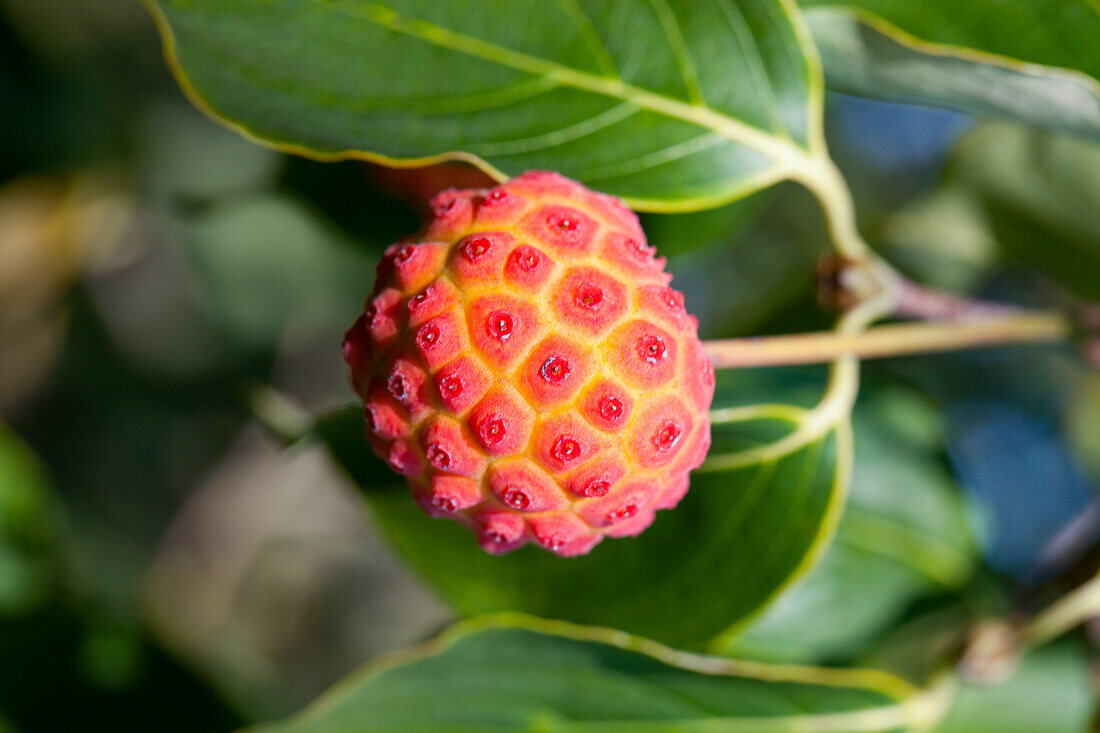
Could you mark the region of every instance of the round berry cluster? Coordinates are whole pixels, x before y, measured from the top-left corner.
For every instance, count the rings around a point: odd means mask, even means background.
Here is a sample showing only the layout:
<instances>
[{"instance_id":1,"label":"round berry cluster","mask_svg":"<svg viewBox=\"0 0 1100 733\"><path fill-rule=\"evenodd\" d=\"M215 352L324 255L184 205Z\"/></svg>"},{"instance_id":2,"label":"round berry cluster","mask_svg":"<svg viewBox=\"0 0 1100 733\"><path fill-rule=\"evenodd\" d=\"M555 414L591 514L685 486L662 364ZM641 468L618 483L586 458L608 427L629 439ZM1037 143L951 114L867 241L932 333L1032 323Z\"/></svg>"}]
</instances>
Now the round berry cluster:
<instances>
[{"instance_id":1,"label":"round berry cluster","mask_svg":"<svg viewBox=\"0 0 1100 733\"><path fill-rule=\"evenodd\" d=\"M649 526L656 510L675 506L688 490L688 473L703 461L710 443L708 411L714 392L714 372L697 335L697 325L645 237L635 215L618 201L551 172L527 172L496 188L441 192L432 202L433 214L421 236L390 246L378 267L376 283L362 314L345 336L344 351L354 387L365 404L369 440L376 453L406 478L416 499L430 514L455 518L474 530L484 550L502 554L530 541L560 555L583 555L605 537L633 536Z\"/></svg>"}]
</instances>

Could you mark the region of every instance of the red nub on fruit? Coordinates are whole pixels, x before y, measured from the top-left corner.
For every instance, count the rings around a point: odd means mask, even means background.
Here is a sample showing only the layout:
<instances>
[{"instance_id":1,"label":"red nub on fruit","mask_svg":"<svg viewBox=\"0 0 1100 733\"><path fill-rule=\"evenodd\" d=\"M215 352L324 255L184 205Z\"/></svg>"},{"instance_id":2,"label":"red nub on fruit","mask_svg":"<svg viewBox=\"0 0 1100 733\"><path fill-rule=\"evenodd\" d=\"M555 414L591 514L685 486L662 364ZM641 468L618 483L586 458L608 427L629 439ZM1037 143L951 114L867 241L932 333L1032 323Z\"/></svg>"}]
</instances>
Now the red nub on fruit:
<instances>
[{"instance_id":1,"label":"red nub on fruit","mask_svg":"<svg viewBox=\"0 0 1100 733\"><path fill-rule=\"evenodd\" d=\"M403 240L386 251L365 309L345 336L343 351L354 387L364 402L369 444L384 461L407 478L415 500L430 514L464 523L486 551L499 555L529 543L564 557L585 554L606 537L633 537L652 523L656 510L674 507L688 491L690 472L702 462L710 442L709 408L714 392L714 373L680 293L670 288L664 261L646 241L635 215L614 198L594 192L556 173L535 171L491 189L447 190L434 197L422 236Z\"/></svg>"}]
</instances>

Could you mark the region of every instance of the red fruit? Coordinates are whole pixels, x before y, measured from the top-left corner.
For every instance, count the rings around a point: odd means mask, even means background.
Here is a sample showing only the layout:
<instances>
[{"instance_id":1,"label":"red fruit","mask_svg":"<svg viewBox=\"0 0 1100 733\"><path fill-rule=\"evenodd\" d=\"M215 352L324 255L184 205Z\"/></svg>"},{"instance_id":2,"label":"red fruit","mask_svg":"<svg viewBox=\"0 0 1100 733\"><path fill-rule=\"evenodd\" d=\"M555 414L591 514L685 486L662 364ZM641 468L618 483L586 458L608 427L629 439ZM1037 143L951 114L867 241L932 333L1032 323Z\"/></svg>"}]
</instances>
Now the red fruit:
<instances>
[{"instance_id":1,"label":"red fruit","mask_svg":"<svg viewBox=\"0 0 1100 733\"><path fill-rule=\"evenodd\" d=\"M434 198L423 238L406 240L388 249L366 308L344 340L344 356L366 408L370 445L397 471L407 476L415 497L429 513L462 521L477 534L481 547L497 555L531 543L562 556L585 554L605 537L636 536L652 522L656 510L673 507L687 491L689 472L700 464L711 439L708 411L714 390L714 374L689 315L632 213L614 198L594 192L553 172L529 172L493 189L449 190Z\"/></svg>"}]
</instances>

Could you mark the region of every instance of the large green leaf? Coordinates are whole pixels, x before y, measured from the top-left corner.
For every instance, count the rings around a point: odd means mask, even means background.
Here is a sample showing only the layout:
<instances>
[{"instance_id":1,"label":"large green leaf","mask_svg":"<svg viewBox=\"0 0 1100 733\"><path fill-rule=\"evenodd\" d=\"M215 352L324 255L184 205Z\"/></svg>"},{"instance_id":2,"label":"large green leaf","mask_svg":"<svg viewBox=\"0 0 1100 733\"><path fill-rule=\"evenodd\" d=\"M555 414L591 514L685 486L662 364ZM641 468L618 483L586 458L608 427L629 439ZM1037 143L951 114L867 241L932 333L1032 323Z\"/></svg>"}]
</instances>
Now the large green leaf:
<instances>
[{"instance_id":1,"label":"large green leaf","mask_svg":"<svg viewBox=\"0 0 1100 733\"><path fill-rule=\"evenodd\" d=\"M1100 218L1095 214L1100 206L1100 143L1067 135L1057 135L1004 121L980 125L963 136L951 155L944 181L934 193L895 214L882 230L883 239L897 247L907 262L919 262L923 253L936 255L929 268L918 273L931 276L943 268L939 260L947 241L955 243L956 258L966 258L980 270L1007 261L1023 263L1060 283L1075 295L1087 299L1100 299Z\"/></svg>"},{"instance_id":2,"label":"large green leaf","mask_svg":"<svg viewBox=\"0 0 1100 733\"><path fill-rule=\"evenodd\" d=\"M906 729L923 710L916 690L893 676L873 671L774 667L685 654L615 631L514 617L481 619L461 624L424 648L368 666L339 685L293 720L261 729L270 733L418 731L737 731L741 733L891 731Z\"/></svg>"},{"instance_id":3,"label":"large green leaf","mask_svg":"<svg viewBox=\"0 0 1100 733\"><path fill-rule=\"evenodd\" d=\"M654 525L636 538L607 540L586 556L566 560L530 546L501 557L484 554L465 527L425 515L383 464L372 457L365 442L361 410L347 410L319 423L317 432L363 492L377 522L404 560L464 616L511 609L572 621L610 626L680 646L698 645L744 621L768 602L821 553L841 510L851 461L850 429L843 420L821 438L805 441L778 455L747 455L738 467L693 475L691 491L676 509L659 513ZM754 448L791 432L790 409L761 408L756 420L715 427L711 457ZM719 393L732 391L727 378Z\"/></svg>"},{"instance_id":4,"label":"large green leaf","mask_svg":"<svg viewBox=\"0 0 1100 733\"><path fill-rule=\"evenodd\" d=\"M1006 123L990 123L965 134L952 154L948 174L949 182L979 195L985 204L992 231L1006 256L1026 263L1064 284L1081 297L1100 300L1100 218L1096 213L1100 203L1100 143L1064 135L1056 135Z\"/></svg>"},{"instance_id":5,"label":"large green leaf","mask_svg":"<svg viewBox=\"0 0 1100 733\"><path fill-rule=\"evenodd\" d=\"M969 0L965 3L943 0L799 0L822 56L828 85L838 91L954 106L977 112L1007 115L1027 122L1096 136L1100 135L1100 59L1095 41L1100 35L1100 7L1092 0Z\"/></svg>"},{"instance_id":6,"label":"large green leaf","mask_svg":"<svg viewBox=\"0 0 1100 733\"><path fill-rule=\"evenodd\" d=\"M850 658L897 619L910 603L924 594L956 588L968 578L974 566L974 554L957 489L942 462L934 436L936 416L932 407L909 392L893 389L868 390L863 397L872 404L855 412L856 459L850 496L835 539L820 563L800 584L782 596L738 637L717 640L710 650L773 661L818 661ZM926 443L928 430L914 431L916 425L931 425L933 440Z\"/></svg>"},{"instance_id":7,"label":"large green leaf","mask_svg":"<svg viewBox=\"0 0 1100 733\"><path fill-rule=\"evenodd\" d=\"M787 177L796 177L821 164L821 81L798 11L782 0L441 0L146 0L164 34L166 51L184 87L198 104L245 133L288 150L326 158L352 157L418 163L445 158L468 158L499 177L534 168L551 168L645 208L659 210L697 209L733 200Z\"/></svg>"}]
</instances>

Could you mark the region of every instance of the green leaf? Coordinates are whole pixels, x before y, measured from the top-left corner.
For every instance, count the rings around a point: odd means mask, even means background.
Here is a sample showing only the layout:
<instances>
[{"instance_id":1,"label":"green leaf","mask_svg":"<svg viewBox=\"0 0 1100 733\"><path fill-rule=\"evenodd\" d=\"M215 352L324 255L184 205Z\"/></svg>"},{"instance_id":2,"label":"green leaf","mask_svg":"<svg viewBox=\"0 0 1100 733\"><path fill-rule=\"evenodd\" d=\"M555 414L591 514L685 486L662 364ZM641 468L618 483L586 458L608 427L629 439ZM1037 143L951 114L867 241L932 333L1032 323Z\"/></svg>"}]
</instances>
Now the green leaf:
<instances>
[{"instance_id":1,"label":"green leaf","mask_svg":"<svg viewBox=\"0 0 1100 733\"><path fill-rule=\"evenodd\" d=\"M946 241L956 241L960 235L965 248L984 254L972 260L987 269L1006 260L1027 265L1064 286L1077 297L1100 300L1100 217L1095 216L1100 203L1100 144L1077 137L1056 135L1006 122L986 123L964 134L952 153L942 186L929 197L902 210L882 230L888 243L911 254L920 252L940 254Z\"/></svg>"},{"instance_id":2,"label":"green leaf","mask_svg":"<svg viewBox=\"0 0 1100 733\"><path fill-rule=\"evenodd\" d=\"M236 338L251 343L267 344L287 337L313 337L322 329L335 333L362 301L364 284L372 279L374 259L342 241L343 237L323 218L294 199L274 194L252 196L226 203L181 222L179 229L198 294L197 303L207 310L212 320L219 322Z\"/></svg>"},{"instance_id":3,"label":"green leaf","mask_svg":"<svg viewBox=\"0 0 1100 733\"><path fill-rule=\"evenodd\" d=\"M432 518L423 513L386 467L372 456L365 442L361 410L342 411L317 425L316 432L362 490L378 524L404 560L462 614L469 616L512 609L547 617L614 627L680 646L699 645L749 618L813 563L831 534L843 503L851 457L849 425L843 420L819 439L801 442L788 452L768 457L755 449L791 432L790 413L798 408L747 408L756 418L715 428L711 456L745 450L740 467L694 475L690 492L675 510L659 512L655 523L637 538L607 540L585 557L563 559L529 546L499 558L482 552L468 530L451 521ZM728 377L719 383L719 394L734 391Z\"/></svg>"},{"instance_id":4,"label":"green leaf","mask_svg":"<svg viewBox=\"0 0 1100 733\"><path fill-rule=\"evenodd\" d=\"M952 106L979 113L1005 115L1033 124L1095 136L1100 135L1100 56L1096 52L1096 38L1100 36L1100 8L1091 0L970 0L964 3L939 0L799 0L821 54L828 86L842 92Z\"/></svg>"},{"instance_id":5,"label":"green leaf","mask_svg":"<svg viewBox=\"0 0 1100 733\"><path fill-rule=\"evenodd\" d=\"M958 663L960 654L972 630L984 619L1000 616L1010 611L1012 604L1002 599L1001 589L990 585L988 577L980 575L959 595L921 606L909 617L901 621L875 641L873 648L858 657L855 663L862 666L885 670L916 684L923 684Z\"/></svg>"},{"instance_id":6,"label":"green leaf","mask_svg":"<svg viewBox=\"0 0 1100 733\"><path fill-rule=\"evenodd\" d=\"M984 683L962 680L953 675L948 683L954 689L938 723L930 729L930 733L1004 733L1011 731L1046 733L1084 733L1091 730L1090 721L1097 711L1097 700L1091 683L1088 654L1077 639L1065 640L1028 652L1006 678ZM990 582L991 578L979 576L979 581L969 586L964 596L948 604L926 609L893 630L878 642L873 653L858 660L861 665L886 670L919 685L930 678L944 680L944 672L957 664L961 650L972 641L975 627L992 618L1003 618L1017 606L1007 589ZM994 660L1011 665L1012 659L999 657Z\"/></svg>"},{"instance_id":7,"label":"green leaf","mask_svg":"<svg viewBox=\"0 0 1100 733\"><path fill-rule=\"evenodd\" d=\"M291 721L261 729L269 733L420 731L732 731L758 733L789 731L902 731L917 713L918 692L897 678L874 671L775 667L686 654L616 631L510 616L466 621L423 648L370 665L344 681Z\"/></svg>"},{"instance_id":8,"label":"green leaf","mask_svg":"<svg viewBox=\"0 0 1100 733\"><path fill-rule=\"evenodd\" d=\"M37 607L45 600L55 584L56 560L55 552L63 522L60 507L37 456L7 427L0 423L0 615L22 613Z\"/></svg>"},{"instance_id":9,"label":"green leaf","mask_svg":"<svg viewBox=\"0 0 1100 733\"><path fill-rule=\"evenodd\" d=\"M1091 722L1096 712L1097 702L1090 680L1089 664L1081 649L1071 644L1065 643L1037 650L1023 659L1019 667L1008 680L992 685L968 683L962 685L945 719L932 729L932 733L1002 733L1006 731L1040 731L1044 733L1086 733L1092 729Z\"/></svg>"},{"instance_id":10,"label":"green leaf","mask_svg":"<svg viewBox=\"0 0 1100 733\"><path fill-rule=\"evenodd\" d=\"M245 134L290 151L328 159L350 157L418 165L447 158L469 160L499 177L534 168L552 168L647 210L689 210L730 202L785 178L812 174L821 165L821 81L809 40L796 9L781 0L527 0L385 0L146 0L164 36L166 53L182 85L196 103Z\"/></svg>"},{"instance_id":11,"label":"green leaf","mask_svg":"<svg viewBox=\"0 0 1100 733\"><path fill-rule=\"evenodd\" d=\"M965 135L952 153L948 175L951 182L979 195L985 203L993 233L1007 257L1024 262L1065 285L1082 298L1100 299L1100 217L1095 216L1100 203L1100 143L1062 135L1054 135L1012 124L998 123L985 125Z\"/></svg>"},{"instance_id":12,"label":"green leaf","mask_svg":"<svg viewBox=\"0 0 1100 733\"><path fill-rule=\"evenodd\" d=\"M984 203L975 193L949 183L892 213L882 223L876 237L887 250L889 259L917 281L952 292L975 292L987 280L989 272L1002 261L1000 248L990 227Z\"/></svg>"},{"instance_id":13,"label":"green leaf","mask_svg":"<svg viewBox=\"0 0 1100 733\"><path fill-rule=\"evenodd\" d=\"M783 595L739 636L717 640L709 650L770 661L820 661L851 657L896 620L912 601L926 594L958 587L973 571L974 555L957 490L934 442L931 446L913 426L928 425L935 431L935 410L908 391L872 390L863 397L871 405L855 412L856 459L850 496L835 539L820 563L800 584Z\"/></svg>"}]
</instances>

